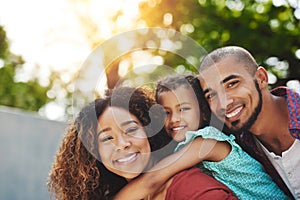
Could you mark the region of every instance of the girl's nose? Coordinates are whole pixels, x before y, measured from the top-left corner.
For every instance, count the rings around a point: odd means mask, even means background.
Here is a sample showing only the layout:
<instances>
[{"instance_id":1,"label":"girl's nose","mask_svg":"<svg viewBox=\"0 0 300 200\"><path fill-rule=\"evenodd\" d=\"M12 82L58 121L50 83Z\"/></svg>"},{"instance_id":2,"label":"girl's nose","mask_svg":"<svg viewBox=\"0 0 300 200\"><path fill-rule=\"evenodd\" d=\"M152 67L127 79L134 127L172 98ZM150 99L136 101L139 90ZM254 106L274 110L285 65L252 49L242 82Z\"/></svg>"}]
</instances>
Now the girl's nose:
<instances>
[{"instance_id":1,"label":"girl's nose","mask_svg":"<svg viewBox=\"0 0 300 200\"><path fill-rule=\"evenodd\" d=\"M181 113L179 112L173 112L171 116L171 120L169 120L173 123L180 121L181 115Z\"/></svg>"}]
</instances>

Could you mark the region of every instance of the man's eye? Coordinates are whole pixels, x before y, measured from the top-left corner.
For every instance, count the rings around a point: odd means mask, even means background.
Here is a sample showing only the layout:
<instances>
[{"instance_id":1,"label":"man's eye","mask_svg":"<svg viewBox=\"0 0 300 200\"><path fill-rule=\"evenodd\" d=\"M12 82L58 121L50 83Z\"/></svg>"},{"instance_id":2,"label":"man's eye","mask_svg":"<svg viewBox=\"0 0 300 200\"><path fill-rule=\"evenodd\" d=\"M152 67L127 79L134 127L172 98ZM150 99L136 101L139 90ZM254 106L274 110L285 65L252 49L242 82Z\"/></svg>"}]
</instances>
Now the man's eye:
<instances>
[{"instance_id":1,"label":"man's eye","mask_svg":"<svg viewBox=\"0 0 300 200\"><path fill-rule=\"evenodd\" d=\"M212 99L215 95L216 97L216 93L211 93L209 94L208 94L205 96L207 100L208 100Z\"/></svg>"},{"instance_id":2,"label":"man's eye","mask_svg":"<svg viewBox=\"0 0 300 200\"><path fill-rule=\"evenodd\" d=\"M227 87L230 88L236 85L239 81L235 80L237 81L233 81L228 84Z\"/></svg>"}]
</instances>

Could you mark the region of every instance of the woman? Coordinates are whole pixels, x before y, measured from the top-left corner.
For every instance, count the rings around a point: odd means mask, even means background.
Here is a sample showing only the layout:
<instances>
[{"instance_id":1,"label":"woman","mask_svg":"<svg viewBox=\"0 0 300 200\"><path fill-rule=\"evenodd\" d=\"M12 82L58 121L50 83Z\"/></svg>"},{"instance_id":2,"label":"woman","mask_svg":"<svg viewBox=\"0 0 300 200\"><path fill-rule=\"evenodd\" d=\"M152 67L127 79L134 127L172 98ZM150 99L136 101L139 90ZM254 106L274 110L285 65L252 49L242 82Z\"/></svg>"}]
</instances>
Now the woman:
<instances>
[{"instance_id":1,"label":"woman","mask_svg":"<svg viewBox=\"0 0 300 200\"><path fill-rule=\"evenodd\" d=\"M162 129L163 121L159 116L161 116L158 109L155 110L153 95L140 88L138 89L124 87L116 89L111 95L103 99L98 99L83 108L74 122L70 126L56 155L56 158L49 176L50 179L48 185L50 192L54 193L56 199L72 200L77 199L110 199L125 185L154 165L159 158L150 152L160 152L156 155L165 155L169 151L164 152L162 148L170 141L163 133L156 134L158 130ZM151 199L181 199L189 194L191 199L206 199L210 198L219 199L236 199L233 194L227 187L201 172L199 169L193 168L177 174L164 185L161 190L156 193L151 195ZM196 183L203 186L192 187Z\"/></svg>"}]
</instances>

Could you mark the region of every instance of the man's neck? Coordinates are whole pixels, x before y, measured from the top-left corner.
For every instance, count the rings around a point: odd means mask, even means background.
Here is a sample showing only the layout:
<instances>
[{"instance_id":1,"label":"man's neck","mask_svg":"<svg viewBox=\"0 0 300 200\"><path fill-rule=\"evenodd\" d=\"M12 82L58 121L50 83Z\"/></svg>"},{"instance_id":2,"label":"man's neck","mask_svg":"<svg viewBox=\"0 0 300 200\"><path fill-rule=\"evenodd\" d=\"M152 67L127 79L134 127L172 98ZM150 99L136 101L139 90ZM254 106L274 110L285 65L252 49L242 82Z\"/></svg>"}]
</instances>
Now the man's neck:
<instances>
[{"instance_id":1,"label":"man's neck","mask_svg":"<svg viewBox=\"0 0 300 200\"><path fill-rule=\"evenodd\" d=\"M270 152L274 152L275 154L280 155L290 147L294 143L294 138L290 135L288 127L289 120L288 117L288 112L286 100L284 97L279 97L271 95L269 98L265 98L263 102L263 107L261 112L257 120L250 130Z\"/></svg>"}]
</instances>

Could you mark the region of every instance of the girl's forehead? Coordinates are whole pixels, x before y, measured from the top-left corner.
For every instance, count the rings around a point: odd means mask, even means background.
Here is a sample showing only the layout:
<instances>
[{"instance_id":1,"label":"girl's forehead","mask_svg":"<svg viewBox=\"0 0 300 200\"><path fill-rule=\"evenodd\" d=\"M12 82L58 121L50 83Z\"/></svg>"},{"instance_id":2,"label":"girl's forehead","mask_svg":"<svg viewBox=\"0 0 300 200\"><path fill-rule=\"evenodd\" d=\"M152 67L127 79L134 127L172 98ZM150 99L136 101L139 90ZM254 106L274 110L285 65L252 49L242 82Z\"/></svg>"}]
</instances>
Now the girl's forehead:
<instances>
[{"instance_id":1,"label":"girl's forehead","mask_svg":"<svg viewBox=\"0 0 300 200\"><path fill-rule=\"evenodd\" d=\"M158 103L169 104L171 104L175 102L179 103L184 102L192 102L197 101L197 97L194 91L191 87L182 85L184 86L179 87L176 89L175 90L167 91L161 94L158 99Z\"/></svg>"},{"instance_id":2,"label":"girl's forehead","mask_svg":"<svg viewBox=\"0 0 300 200\"><path fill-rule=\"evenodd\" d=\"M173 87L167 90L160 92L159 96L160 95L167 93L168 94L175 93L175 94L179 92L189 91L193 91L193 90L192 86L188 83L184 83L186 84L181 84Z\"/></svg>"}]
</instances>

